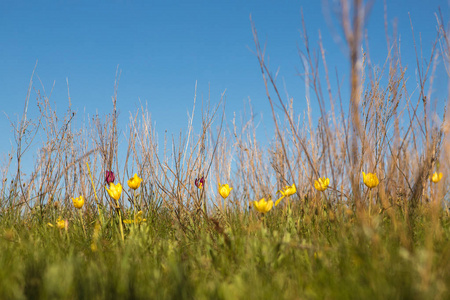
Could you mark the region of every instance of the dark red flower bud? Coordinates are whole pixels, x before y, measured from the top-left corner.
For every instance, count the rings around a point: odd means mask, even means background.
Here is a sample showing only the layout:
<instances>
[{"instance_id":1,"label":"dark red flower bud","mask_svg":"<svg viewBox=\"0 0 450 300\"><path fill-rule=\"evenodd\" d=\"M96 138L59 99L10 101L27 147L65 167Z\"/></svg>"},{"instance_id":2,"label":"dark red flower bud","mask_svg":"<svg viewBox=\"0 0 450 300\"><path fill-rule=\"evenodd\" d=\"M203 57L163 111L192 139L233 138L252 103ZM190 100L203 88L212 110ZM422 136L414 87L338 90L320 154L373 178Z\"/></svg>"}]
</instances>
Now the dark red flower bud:
<instances>
[{"instance_id":1,"label":"dark red flower bud","mask_svg":"<svg viewBox=\"0 0 450 300\"><path fill-rule=\"evenodd\" d=\"M111 183L114 182L115 178L114 173L111 171L106 171L105 180L109 185Z\"/></svg>"},{"instance_id":2,"label":"dark red flower bud","mask_svg":"<svg viewBox=\"0 0 450 300\"><path fill-rule=\"evenodd\" d=\"M195 185L198 187L196 188L202 189L204 185L205 182L204 177L200 177L202 178L196 178L195 181Z\"/></svg>"}]
</instances>

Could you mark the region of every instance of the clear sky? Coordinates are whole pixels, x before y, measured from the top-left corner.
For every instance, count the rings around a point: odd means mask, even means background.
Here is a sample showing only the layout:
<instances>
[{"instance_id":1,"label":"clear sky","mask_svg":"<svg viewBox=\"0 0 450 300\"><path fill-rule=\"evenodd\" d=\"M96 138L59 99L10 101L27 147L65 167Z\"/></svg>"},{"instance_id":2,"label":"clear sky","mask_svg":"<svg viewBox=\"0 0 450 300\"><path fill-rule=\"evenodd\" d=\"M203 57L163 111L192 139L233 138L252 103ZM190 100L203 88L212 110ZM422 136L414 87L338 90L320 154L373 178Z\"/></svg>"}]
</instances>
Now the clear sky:
<instances>
[{"instance_id":1,"label":"clear sky","mask_svg":"<svg viewBox=\"0 0 450 300\"><path fill-rule=\"evenodd\" d=\"M270 57L270 66L274 71L280 67L279 82L285 81L287 90L294 99L297 112L302 112L306 106L304 98L304 83L297 73L303 70L297 47L302 48L300 12L302 8L313 48L317 46L317 32L321 30L330 70L337 68L344 83L348 85L348 60L333 39L323 13L322 1L307 0L297 1L250 1L125 1L69 1L0 0L0 110L4 112L0 116L1 138L0 153L4 154L15 144L6 114L15 121L22 112L29 82L34 66L38 60L33 87L42 91L40 80L48 96L61 115L67 110L68 102L66 78L69 82L72 107L79 115L78 120L82 120L81 115L110 113L116 68L121 70L118 98L121 126L126 126L130 111L134 112L141 103L147 103L161 139L165 130L175 134L187 126L187 110L192 110L195 82L198 81L198 97L207 98L210 89L211 103L217 103L222 92L226 90L226 119L231 120L234 112L240 115L247 99L251 98L256 114L262 113L267 132L271 133L271 116L257 59L252 52L254 46L249 18L251 13L262 42L267 42L267 53ZM436 20L434 14L440 6L447 22L449 7L448 1L388 0L388 18L391 34L394 18L398 24L398 31L402 38L402 61L411 70L408 74L414 84L415 59L408 13L410 14L418 41L421 32L425 58L430 54L430 46L436 36ZM384 28L383 1L375 1L367 27L373 63L382 65L387 53ZM447 78L441 75L436 82L435 88L447 89ZM36 93L31 93L30 112L36 113ZM319 112L315 105L312 112L317 116Z\"/></svg>"}]
</instances>

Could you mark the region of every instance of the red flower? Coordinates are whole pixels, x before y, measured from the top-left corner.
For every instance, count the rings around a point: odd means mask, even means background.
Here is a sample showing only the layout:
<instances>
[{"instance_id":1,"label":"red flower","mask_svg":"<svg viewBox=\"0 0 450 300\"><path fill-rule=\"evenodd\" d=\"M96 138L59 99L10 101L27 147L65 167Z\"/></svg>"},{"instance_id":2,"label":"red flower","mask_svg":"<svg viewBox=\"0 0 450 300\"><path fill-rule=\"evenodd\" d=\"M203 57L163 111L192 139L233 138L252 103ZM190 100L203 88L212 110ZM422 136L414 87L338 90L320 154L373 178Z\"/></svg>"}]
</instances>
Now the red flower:
<instances>
[{"instance_id":1,"label":"red flower","mask_svg":"<svg viewBox=\"0 0 450 300\"><path fill-rule=\"evenodd\" d=\"M105 182L109 184L114 182L115 178L114 173L111 171L106 171L105 180Z\"/></svg>"},{"instance_id":2,"label":"red flower","mask_svg":"<svg viewBox=\"0 0 450 300\"><path fill-rule=\"evenodd\" d=\"M196 188L202 189L204 185L205 182L204 177L200 177L202 178L196 178L195 181L195 185L198 187Z\"/></svg>"}]
</instances>

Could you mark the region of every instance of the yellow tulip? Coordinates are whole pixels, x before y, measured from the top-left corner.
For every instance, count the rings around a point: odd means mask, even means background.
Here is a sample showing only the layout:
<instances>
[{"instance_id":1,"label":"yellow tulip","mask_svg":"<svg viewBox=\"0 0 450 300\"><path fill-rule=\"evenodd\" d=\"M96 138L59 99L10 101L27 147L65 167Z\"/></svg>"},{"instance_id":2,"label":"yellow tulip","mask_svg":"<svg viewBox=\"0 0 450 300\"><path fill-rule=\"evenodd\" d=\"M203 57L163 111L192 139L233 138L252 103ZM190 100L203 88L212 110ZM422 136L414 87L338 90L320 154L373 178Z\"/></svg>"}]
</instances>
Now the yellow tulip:
<instances>
[{"instance_id":1,"label":"yellow tulip","mask_svg":"<svg viewBox=\"0 0 450 300\"><path fill-rule=\"evenodd\" d=\"M319 191L325 191L328 187L330 181L329 178L324 177L322 178L317 179L319 180L315 180L314 185L315 189Z\"/></svg>"},{"instance_id":2,"label":"yellow tulip","mask_svg":"<svg viewBox=\"0 0 450 300\"><path fill-rule=\"evenodd\" d=\"M262 198L261 200L253 202L254 206L255 207L257 211L264 214L271 210L274 204L272 200L266 201L265 198Z\"/></svg>"},{"instance_id":3,"label":"yellow tulip","mask_svg":"<svg viewBox=\"0 0 450 300\"><path fill-rule=\"evenodd\" d=\"M134 176L127 181L129 187L132 189L136 190L140 185L142 181L142 178L139 178L135 172Z\"/></svg>"},{"instance_id":4,"label":"yellow tulip","mask_svg":"<svg viewBox=\"0 0 450 300\"><path fill-rule=\"evenodd\" d=\"M143 222L146 222L146 219L142 218L143 211L142 213L142 211L138 211L140 212L136 213L134 220L130 220L130 219L123 220L123 221L125 224L129 224L134 223L139 224Z\"/></svg>"},{"instance_id":5,"label":"yellow tulip","mask_svg":"<svg viewBox=\"0 0 450 300\"><path fill-rule=\"evenodd\" d=\"M433 183L437 183L442 179L443 175L443 173L439 172L440 173L434 172L432 176L431 175L431 180Z\"/></svg>"},{"instance_id":6,"label":"yellow tulip","mask_svg":"<svg viewBox=\"0 0 450 300\"><path fill-rule=\"evenodd\" d=\"M108 187L105 187L110 197L117 201L120 197L121 196L122 188L121 184L119 182L116 186L112 181L110 184L109 190Z\"/></svg>"},{"instance_id":7,"label":"yellow tulip","mask_svg":"<svg viewBox=\"0 0 450 300\"><path fill-rule=\"evenodd\" d=\"M227 184L220 184L219 182L219 194L225 199L229 196L230 192L233 188L229 187L229 185Z\"/></svg>"},{"instance_id":8,"label":"yellow tulip","mask_svg":"<svg viewBox=\"0 0 450 300\"><path fill-rule=\"evenodd\" d=\"M379 185L379 181L376 174L374 173L370 173L364 174L366 173L362 172L363 176L363 181L365 185L369 188L373 188Z\"/></svg>"},{"instance_id":9,"label":"yellow tulip","mask_svg":"<svg viewBox=\"0 0 450 300\"><path fill-rule=\"evenodd\" d=\"M78 209L81 209L83 206L85 201L84 200L83 196L81 196L77 198L72 198L74 207Z\"/></svg>"},{"instance_id":10,"label":"yellow tulip","mask_svg":"<svg viewBox=\"0 0 450 300\"><path fill-rule=\"evenodd\" d=\"M277 206L281 200L285 197L288 197L296 193L296 188L295 184L292 184L292 186L286 186L281 190L277 191L277 193L281 193L283 195L275 202L275 206Z\"/></svg>"},{"instance_id":11,"label":"yellow tulip","mask_svg":"<svg viewBox=\"0 0 450 300\"><path fill-rule=\"evenodd\" d=\"M68 222L60 217L58 217L55 224L58 229L66 229L67 231L68 226ZM56 227L51 223L46 224L50 227Z\"/></svg>"},{"instance_id":12,"label":"yellow tulip","mask_svg":"<svg viewBox=\"0 0 450 300\"><path fill-rule=\"evenodd\" d=\"M281 190L277 191L283 195L281 196L287 197L292 195L296 193L296 188L295 184L292 184L292 186L286 186Z\"/></svg>"},{"instance_id":13,"label":"yellow tulip","mask_svg":"<svg viewBox=\"0 0 450 300\"><path fill-rule=\"evenodd\" d=\"M60 229L64 229L66 226L66 221L62 219L60 218L62 217L59 217L56 222L57 227Z\"/></svg>"}]
</instances>

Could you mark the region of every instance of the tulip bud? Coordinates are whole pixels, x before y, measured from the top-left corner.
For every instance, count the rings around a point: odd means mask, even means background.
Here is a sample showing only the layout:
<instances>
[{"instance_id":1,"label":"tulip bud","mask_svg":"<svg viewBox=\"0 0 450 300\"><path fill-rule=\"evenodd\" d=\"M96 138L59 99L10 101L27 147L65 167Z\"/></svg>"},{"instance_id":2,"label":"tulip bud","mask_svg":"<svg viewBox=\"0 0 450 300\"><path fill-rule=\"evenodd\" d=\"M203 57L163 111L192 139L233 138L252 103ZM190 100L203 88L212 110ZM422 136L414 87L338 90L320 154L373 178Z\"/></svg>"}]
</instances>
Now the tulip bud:
<instances>
[{"instance_id":1,"label":"tulip bud","mask_svg":"<svg viewBox=\"0 0 450 300\"><path fill-rule=\"evenodd\" d=\"M114 182L115 178L114 173L111 171L106 171L105 178L105 182L109 184Z\"/></svg>"}]
</instances>

